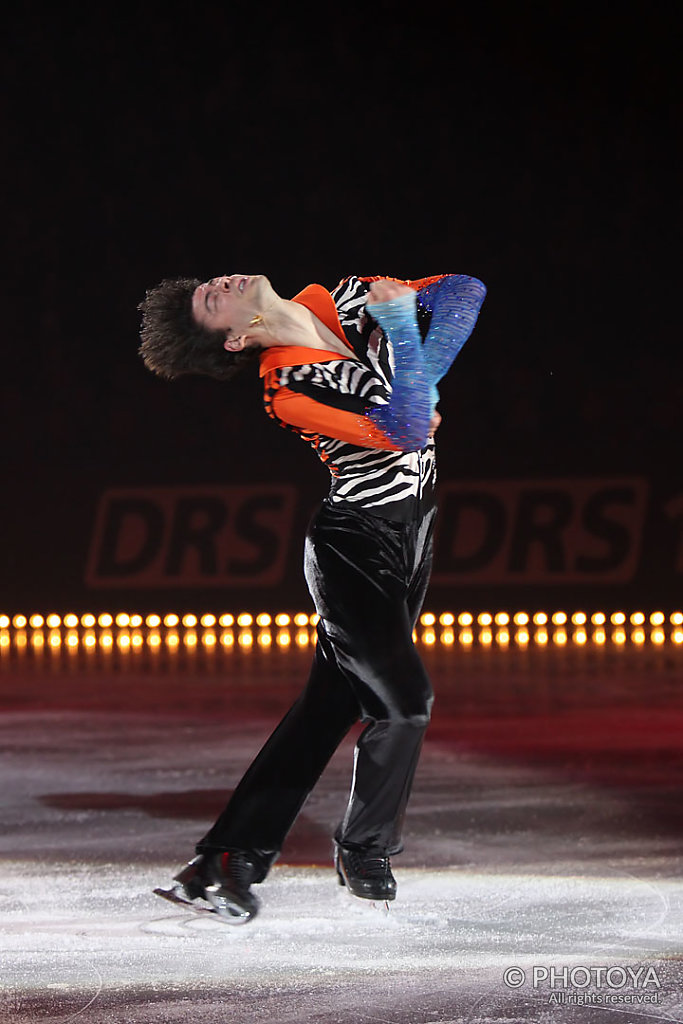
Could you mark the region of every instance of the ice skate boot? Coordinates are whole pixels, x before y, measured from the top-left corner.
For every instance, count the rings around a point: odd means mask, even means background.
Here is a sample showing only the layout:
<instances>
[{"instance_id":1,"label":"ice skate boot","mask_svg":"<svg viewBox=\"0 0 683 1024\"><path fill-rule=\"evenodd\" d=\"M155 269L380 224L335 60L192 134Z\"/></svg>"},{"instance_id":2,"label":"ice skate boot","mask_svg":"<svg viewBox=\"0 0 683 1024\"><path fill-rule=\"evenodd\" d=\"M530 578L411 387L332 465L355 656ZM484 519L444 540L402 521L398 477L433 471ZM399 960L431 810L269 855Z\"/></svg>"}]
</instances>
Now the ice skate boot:
<instances>
[{"instance_id":1,"label":"ice skate boot","mask_svg":"<svg viewBox=\"0 0 683 1024\"><path fill-rule=\"evenodd\" d=\"M196 910L214 913L227 923L234 924L248 923L257 913L259 905L257 898L250 890L251 883L262 877L262 871L250 858L248 853L241 851L227 851L222 853L200 854L189 863L174 877L174 885L168 890L157 888L153 892L171 902L188 906ZM203 899L209 906L196 902Z\"/></svg>"},{"instance_id":2,"label":"ice skate boot","mask_svg":"<svg viewBox=\"0 0 683 1024\"><path fill-rule=\"evenodd\" d=\"M340 885L345 885L352 894L361 898L379 901L393 901L396 896L397 885L391 869L389 856L374 855L363 851L345 849L337 845L335 849L335 865Z\"/></svg>"}]
</instances>

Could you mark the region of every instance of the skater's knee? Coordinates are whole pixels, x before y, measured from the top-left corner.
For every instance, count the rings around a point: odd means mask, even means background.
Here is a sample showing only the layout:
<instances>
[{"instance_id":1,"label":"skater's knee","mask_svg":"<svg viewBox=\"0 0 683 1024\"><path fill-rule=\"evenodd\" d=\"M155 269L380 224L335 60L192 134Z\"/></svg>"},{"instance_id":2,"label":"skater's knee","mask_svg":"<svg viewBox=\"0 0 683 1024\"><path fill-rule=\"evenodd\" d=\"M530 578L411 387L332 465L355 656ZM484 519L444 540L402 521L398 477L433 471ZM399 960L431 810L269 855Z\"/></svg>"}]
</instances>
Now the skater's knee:
<instances>
[{"instance_id":1,"label":"skater's knee","mask_svg":"<svg viewBox=\"0 0 683 1024\"><path fill-rule=\"evenodd\" d=\"M388 721L392 724L425 730L430 721L433 699L433 695L426 695L419 699L410 701L410 703L399 703L389 708Z\"/></svg>"}]
</instances>

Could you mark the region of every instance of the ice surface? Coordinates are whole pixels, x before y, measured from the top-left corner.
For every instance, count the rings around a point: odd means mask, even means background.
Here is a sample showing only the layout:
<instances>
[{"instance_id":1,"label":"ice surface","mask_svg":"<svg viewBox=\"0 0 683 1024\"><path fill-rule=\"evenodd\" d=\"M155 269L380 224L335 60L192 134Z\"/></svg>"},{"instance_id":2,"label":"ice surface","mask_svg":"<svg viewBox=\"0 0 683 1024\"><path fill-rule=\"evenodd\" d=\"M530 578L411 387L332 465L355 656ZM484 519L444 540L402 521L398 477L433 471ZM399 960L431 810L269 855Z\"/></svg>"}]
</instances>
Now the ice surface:
<instances>
[{"instance_id":1,"label":"ice surface","mask_svg":"<svg viewBox=\"0 0 683 1024\"><path fill-rule=\"evenodd\" d=\"M419 1024L540 1022L634 1024L683 1020L683 911L680 740L673 737L671 712L662 708L655 733L656 694L649 690L648 730L627 729L630 711L598 735L602 711L594 707L577 733L558 727L554 743L536 718L472 715L437 722L424 750L408 814L404 853L393 862L400 893L389 911L352 897L335 881L330 837L344 807L351 769L352 736L339 750L299 818L278 865L258 891L262 911L252 924L236 927L174 907L151 894L182 865L277 718L274 709L230 714L196 713L161 715L147 707L8 710L0 719L2 826L0 833L0 1021L92 1024L289 1022ZM655 970L661 988L599 987L594 970L617 965ZM648 995L658 1002L584 1005L551 1002L552 993L563 995ZM594 972L589 987L562 984L561 971L583 966ZM534 966L555 969L559 987L532 983ZM516 989L505 984L504 971L522 967L527 979Z\"/></svg>"}]
</instances>

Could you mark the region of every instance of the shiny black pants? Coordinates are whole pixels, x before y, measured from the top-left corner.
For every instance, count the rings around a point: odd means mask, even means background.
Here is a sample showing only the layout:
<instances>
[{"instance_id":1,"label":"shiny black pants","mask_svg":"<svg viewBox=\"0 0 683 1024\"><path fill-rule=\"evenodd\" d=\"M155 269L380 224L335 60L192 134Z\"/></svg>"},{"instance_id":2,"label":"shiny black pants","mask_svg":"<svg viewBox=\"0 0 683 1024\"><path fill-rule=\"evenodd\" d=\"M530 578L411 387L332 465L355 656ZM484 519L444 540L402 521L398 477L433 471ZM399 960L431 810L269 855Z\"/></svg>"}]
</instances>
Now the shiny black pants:
<instances>
[{"instance_id":1,"label":"shiny black pants","mask_svg":"<svg viewBox=\"0 0 683 1024\"><path fill-rule=\"evenodd\" d=\"M197 852L237 849L252 851L266 875L301 807L342 739L358 719L368 722L356 745L351 793L346 812L334 835L342 847L384 855L400 852L403 819L433 699L430 682L411 638L429 581L435 509L412 523L393 522L362 512L337 507L325 502L311 523L306 539L305 576L319 616L318 642L308 684L257 755L212 829L197 845Z\"/></svg>"}]
</instances>

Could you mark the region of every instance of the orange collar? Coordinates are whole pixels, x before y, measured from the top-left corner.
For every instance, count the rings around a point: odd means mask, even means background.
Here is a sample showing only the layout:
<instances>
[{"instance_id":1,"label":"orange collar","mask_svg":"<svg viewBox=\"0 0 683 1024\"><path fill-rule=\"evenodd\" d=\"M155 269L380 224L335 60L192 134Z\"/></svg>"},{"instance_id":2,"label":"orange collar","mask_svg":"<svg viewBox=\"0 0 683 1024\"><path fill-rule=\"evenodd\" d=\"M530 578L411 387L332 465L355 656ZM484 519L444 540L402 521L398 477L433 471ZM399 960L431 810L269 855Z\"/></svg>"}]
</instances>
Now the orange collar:
<instances>
[{"instance_id":1,"label":"orange collar","mask_svg":"<svg viewBox=\"0 0 683 1024\"><path fill-rule=\"evenodd\" d=\"M348 356L330 350L296 346L274 346L266 348L259 357L260 365L260 376L263 376L270 370L285 366L300 365L305 363L322 362L338 359L352 358L354 354L344 334L332 296L323 286L316 284L309 284L291 300L299 303L307 308L343 341L349 349Z\"/></svg>"}]
</instances>

